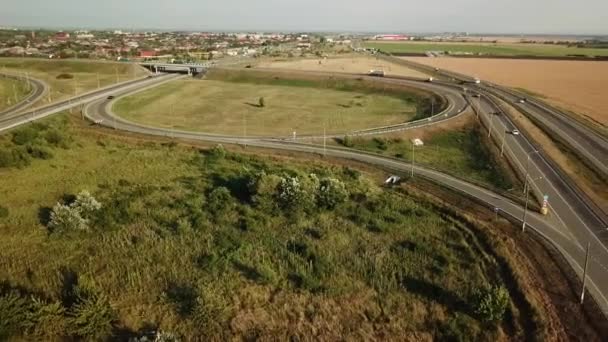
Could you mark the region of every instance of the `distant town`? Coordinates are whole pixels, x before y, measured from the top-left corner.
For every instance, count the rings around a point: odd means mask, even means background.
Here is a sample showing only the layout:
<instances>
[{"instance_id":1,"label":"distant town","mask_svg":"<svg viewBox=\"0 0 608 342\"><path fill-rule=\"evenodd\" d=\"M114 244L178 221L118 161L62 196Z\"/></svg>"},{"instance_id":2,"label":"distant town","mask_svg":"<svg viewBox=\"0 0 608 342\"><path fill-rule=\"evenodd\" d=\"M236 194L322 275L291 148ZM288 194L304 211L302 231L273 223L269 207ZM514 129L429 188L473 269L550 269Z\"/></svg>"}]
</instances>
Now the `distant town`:
<instances>
[{"instance_id":1,"label":"distant town","mask_svg":"<svg viewBox=\"0 0 608 342\"><path fill-rule=\"evenodd\" d=\"M487 36L471 36L466 33L451 33L424 36L399 34L376 34L372 35L352 34L265 33L177 32L128 32L120 30L102 31L76 30L72 31L30 30L0 27L0 56L13 56L47 58L52 59L83 58L125 61L136 60L164 59L182 62L191 62L233 56L305 57L309 54L322 56L323 52L318 45L335 47L334 52L349 52L362 49L352 42L363 40L389 41L495 42L505 37ZM522 37L509 38L524 43L574 44L596 38L590 37Z\"/></svg>"}]
</instances>

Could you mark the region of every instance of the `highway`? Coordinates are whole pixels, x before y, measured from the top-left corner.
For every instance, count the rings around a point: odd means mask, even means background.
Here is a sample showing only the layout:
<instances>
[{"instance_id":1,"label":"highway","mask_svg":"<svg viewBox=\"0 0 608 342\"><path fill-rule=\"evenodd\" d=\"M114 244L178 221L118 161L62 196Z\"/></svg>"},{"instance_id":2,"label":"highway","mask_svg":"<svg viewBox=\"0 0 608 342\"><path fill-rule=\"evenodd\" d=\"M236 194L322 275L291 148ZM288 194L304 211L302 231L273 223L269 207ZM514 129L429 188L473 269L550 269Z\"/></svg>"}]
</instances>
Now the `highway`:
<instances>
[{"instance_id":1,"label":"highway","mask_svg":"<svg viewBox=\"0 0 608 342\"><path fill-rule=\"evenodd\" d=\"M510 131L515 127L506 115L496 115L490 114L500 110L488 99L481 98L476 103L471 99L480 119L488 127L492 127L494 136L505 140L504 151L506 155L518 169L525 169L529 159L530 181L531 187L536 195L549 194L551 214L546 217L529 211L526 217L527 227L536 231L560 251L566 260L581 277L586 243L591 242L592 246L588 272L588 288L604 313L608 316L608 250L598 237L600 227L588 226L589 213L581 210L585 203L570 203L558 181L560 177L546 162L546 157L539 153L532 153L535 147L524 136L504 135L505 131ZM412 165L404 162L367 153L335 147L324 147L279 139L231 137L212 134L172 130L136 124L114 116L111 111L112 100L107 99L108 94L114 95L118 98L176 78L175 76L160 76L155 79L134 81L130 84L117 86L113 89L92 94L80 99L74 99L70 102L52 105L29 117L27 113L11 121L0 121L0 131L43 117L62 110L67 106L72 106L88 103L84 108L85 115L92 121L111 128L137 133L183 139L232 144L240 144L263 148L278 149L317 154L324 154L334 157L355 160L373 165L391 172L406 174L410 172ZM520 224L524 216L524 208L506 197L465 181L431 169L415 166L415 175L427 178L472 198L493 209L498 208L501 215ZM440 93L451 101L464 101L463 95L452 97L456 88L452 85L431 84L432 91ZM380 82L407 82L407 80L389 79L374 80ZM458 115L459 111L455 110L448 113L452 113L451 117ZM458 108L457 103L452 103L454 108ZM422 86L420 82L415 86Z\"/></svg>"},{"instance_id":2,"label":"highway","mask_svg":"<svg viewBox=\"0 0 608 342\"><path fill-rule=\"evenodd\" d=\"M19 102L8 108L0 112L0 118L3 118L7 116L18 112L24 110L32 105L43 97L47 92L49 88L47 84L40 80L30 77L23 77L12 74L4 73L0 73L0 77L14 79L23 81L28 83L31 88L30 93L23 99Z\"/></svg>"}]
</instances>

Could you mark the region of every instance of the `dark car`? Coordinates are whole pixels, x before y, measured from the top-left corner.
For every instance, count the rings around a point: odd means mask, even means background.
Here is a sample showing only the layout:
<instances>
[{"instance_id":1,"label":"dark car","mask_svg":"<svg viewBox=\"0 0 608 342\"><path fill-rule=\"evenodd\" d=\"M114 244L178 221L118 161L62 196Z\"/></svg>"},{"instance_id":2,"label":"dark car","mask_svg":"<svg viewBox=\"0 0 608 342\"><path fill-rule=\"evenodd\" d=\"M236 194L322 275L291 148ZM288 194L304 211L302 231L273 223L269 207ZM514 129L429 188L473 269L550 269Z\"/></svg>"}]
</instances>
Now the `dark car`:
<instances>
[{"instance_id":1,"label":"dark car","mask_svg":"<svg viewBox=\"0 0 608 342\"><path fill-rule=\"evenodd\" d=\"M111 100L115 98L115 96L113 95L111 95L106 98L109 100Z\"/></svg>"}]
</instances>

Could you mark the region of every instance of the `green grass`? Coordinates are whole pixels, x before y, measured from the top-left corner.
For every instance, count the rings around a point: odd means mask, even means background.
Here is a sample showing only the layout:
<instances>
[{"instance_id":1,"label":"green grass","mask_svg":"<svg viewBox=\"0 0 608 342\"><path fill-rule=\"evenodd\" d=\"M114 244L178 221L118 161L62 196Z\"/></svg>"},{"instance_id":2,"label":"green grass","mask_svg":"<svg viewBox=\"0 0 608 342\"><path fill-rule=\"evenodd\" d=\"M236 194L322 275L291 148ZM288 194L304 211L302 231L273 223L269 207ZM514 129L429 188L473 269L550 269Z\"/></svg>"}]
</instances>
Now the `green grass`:
<instances>
[{"instance_id":1,"label":"green grass","mask_svg":"<svg viewBox=\"0 0 608 342\"><path fill-rule=\"evenodd\" d=\"M0 78L0 111L1 111L14 105L19 102L29 94L29 91L26 83L21 81L7 78Z\"/></svg>"},{"instance_id":2,"label":"green grass","mask_svg":"<svg viewBox=\"0 0 608 342\"><path fill-rule=\"evenodd\" d=\"M0 307L8 308L8 327L0 324L0 334L22 334L25 323L44 314L47 329L37 325L40 341L63 335L83 334L95 313L99 335L107 330L107 321L121 337L145 327L155 327L187 338L202 337L214 340L235 339L303 339L314 334L320 339L383 339L404 340L418 335L437 339L458 338L489 340L510 332L482 323L467 301L475 288L502 283L498 263L488 245L471 227L434 205L378 186L374 181L354 170L325 164L249 156L216 149L209 151L152 142L139 142L96 134L60 116L42 123L46 127L60 128L72 141L66 148L54 147L51 160L36 159L21 168L0 168L0 207L4 208L0 224ZM49 208L86 188L102 203L102 208L91 220L91 232L50 233L45 225ZM308 201L298 201L291 208L275 199L279 177L296 176L302 181L305 197L315 192L313 173L319 178L332 177L344 183L350 197L332 210L323 209ZM43 311L19 320L31 298L45 298ZM12 144L15 135L33 137L16 131L0 138L4 144ZM71 317L90 317L76 325ZM50 304L56 302L51 322Z\"/></svg>"},{"instance_id":3,"label":"green grass","mask_svg":"<svg viewBox=\"0 0 608 342\"><path fill-rule=\"evenodd\" d=\"M415 163L429 166L459 177L505 191L520 187L519 183L497 162L487 146L485 145L484 134L479 131L479 125L465 127L459 130L447 131L441 131L424 140L424 146L416 147L415 154ZM393 139L379 138L355 138L351 139L350 147L357 149L378 153L384 155L398 158L410 162L412 157L412 145L410 141L397 138Z\"/></svg>"},{"instance_id":4,"label":"green grass","mask_svg":"<svg viewBox=\"0 0 608 342\"><path fill-rule=\"evenodd\" d=\"M252 135L275 135L290 136L294 130L299 134L323 134L324 125L328 133L340 133L354 130L406 122L415 116L417 109L416 103L412 99L352 90L346 91L339 87L317 88L315 81L297 80L277 80L276 84L258 84L238 81L200 80L182 80L169 83L120 100L114 107L115 113L129 120L146 124L188 130L237 135ZM265 106L260 108L258 99L264 97Z\"/></svg>"},{"instance_id":5,"label":"green grass","mask_svg":"<svg viewBox=\"0 0 608 342\"><path fill-rule=\"evenodd\" d=\"M39 105L63 99L88 91L96 89L98 85L102 87L144 75L144 71L140 68L128 63L123 63L105 62L82 60L53 60L22 58L0 58L0 71L20 75L28 75L46 82L50 87L50 91L48 95L44 100L37 103ZM72 78L63 78L59 75L68 75Z\"/></svg>"},{"instance_id":6,"label":"green grass","mask_svg":"<svg viewBox=\"0 0 608 342\"><path fill-rule=\"evenodd\" d=\"M585 48L569 47L561 45L537 44L499 43L495 44L489 43L450 43L412 42L394 43L372 42L364 42L364 46L368 48L375 48L390 53L425 53L428 51L448 51L452 53L467 53L498 56L528 56L561 57L574 55L595 56L608 56L608 49L594 48Z\"/></svg>"}]
</instances>

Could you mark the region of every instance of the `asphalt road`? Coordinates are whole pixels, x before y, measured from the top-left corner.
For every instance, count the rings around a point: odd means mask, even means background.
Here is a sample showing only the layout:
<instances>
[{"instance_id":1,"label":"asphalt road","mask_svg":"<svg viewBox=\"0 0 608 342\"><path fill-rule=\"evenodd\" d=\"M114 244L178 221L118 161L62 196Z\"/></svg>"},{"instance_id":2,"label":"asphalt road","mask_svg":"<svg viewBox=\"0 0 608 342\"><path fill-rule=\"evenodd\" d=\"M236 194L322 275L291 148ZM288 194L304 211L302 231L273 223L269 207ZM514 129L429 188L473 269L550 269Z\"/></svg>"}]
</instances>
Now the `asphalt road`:
<instances>
[{"instance_id":1,"label":"asphalt road","mask_svg":"<svg viewBox=\"0 0 608 342\"><path fill-rule=\"evenodd\" d=\"M44 82L40 80L34 78L28 77L27 78L11 74L0 73L0 77L8 78L13 79L25 81L29 83L31 88L31 92L22 100L14 105L0 112L0 118L3 118L7 116L18 112L24 110L32 105L44 96L48 90L48 85Z\"/></svg>"},{"instance_id":2,"label":"asphalt road","mask_svg":"<svg viewBox=\"0 0 608 342\"><path fill-rule=\"evenodd\" d=\"M109 109L112 101L107 99L108 95L122 96L177 78L169 75L150 79L132 81L103 90L98 91L40 109L35 112L25 113L7 121L0 120L0 132L8 129L71 107L87 103L83 110L86 116L92 121L111 128L138 133L182 139L234 144L241 144L263 148L287 150L319 154L360 161L397 173L407 174L411 171L412 165L401 161L361 152L333 147L327 148L282 140L270 139L234 137L164 129L136 124L114 116ZM582 269L585 251L583 247L590 241L592 246L588 272L588 289L602 309L608 316L608 250L594 232L595 227L590 227L585 223L587 213L579 212L579 208L569 203L558 186L554 184L555 179L543 165L543 159L534 155L530 160L531 187L539 194L550 194L551 215L545 217L529 211L526 219L529 229L533 229L550 242L559 250L577 273L582 276ZM465 181L431 169L415 166L415 175L427 178L477 200L490 208L497 208L502 216L521 223L525 210L518 204L505 197ZM496 110L490 102L480 99L476 106L481 120L499 136L501 131L510 130L514 127L505 115L495 115L489 114ZM509 141L505 140L505 152L519 168L525 167L531 145L524 136L509 136ZM432 84L433 91L447 94L456 89L451 85ZM375 79L381 82L405 82L405 80ZM534 180L538 176L544 179Z\"/></svg>"}]
</instances>

